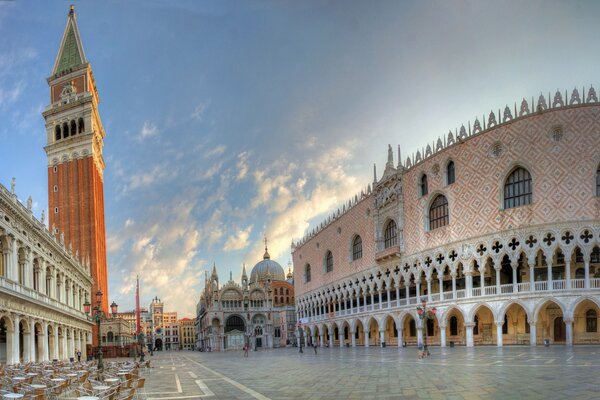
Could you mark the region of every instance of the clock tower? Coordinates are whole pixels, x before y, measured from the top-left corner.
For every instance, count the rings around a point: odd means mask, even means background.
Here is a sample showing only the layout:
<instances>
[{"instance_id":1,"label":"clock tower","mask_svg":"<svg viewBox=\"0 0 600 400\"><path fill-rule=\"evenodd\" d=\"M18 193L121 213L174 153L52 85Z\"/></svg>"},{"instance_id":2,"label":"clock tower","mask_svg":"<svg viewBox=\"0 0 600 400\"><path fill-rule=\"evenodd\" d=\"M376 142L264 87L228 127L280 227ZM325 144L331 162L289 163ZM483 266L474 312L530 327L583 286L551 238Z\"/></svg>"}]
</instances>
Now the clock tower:
<instances>
[{"instance_id":1,"label":"clock tower","mask_svg":"<svg viewBox=\"0 0 600 400\"><path fill-rule=\"evenodd\" d=\"M99 98L91 66L86 58L77 26L74 9L71 5L65 29L51 75L47 80L50 88L50 103L43 112L47 136L47 143L45 147L48 163L48 185L49 227L53 234L77 255L85 265L89 265L94 282L90 302L95 303L95 292L102 290L102 310L108 312L108 294L103 182L104 161L102 153L105 134L98 111Z\"/></svg>"}]
</instances>

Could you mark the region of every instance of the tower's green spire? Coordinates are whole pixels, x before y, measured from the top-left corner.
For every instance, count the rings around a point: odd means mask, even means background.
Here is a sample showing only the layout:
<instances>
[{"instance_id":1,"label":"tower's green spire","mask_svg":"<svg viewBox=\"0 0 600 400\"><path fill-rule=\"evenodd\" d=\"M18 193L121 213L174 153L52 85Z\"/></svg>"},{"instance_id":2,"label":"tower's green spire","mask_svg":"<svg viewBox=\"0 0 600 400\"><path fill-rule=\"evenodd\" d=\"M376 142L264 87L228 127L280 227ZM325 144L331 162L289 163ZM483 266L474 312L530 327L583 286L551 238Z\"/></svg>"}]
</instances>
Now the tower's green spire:
<instances>
[{"instance_id":1,"label":"tower's green spire","mask_svg":"<svg viewBox=\"0 0 600 400\"><path fill-rule=\"evenodd\" d=\"M73 6L71 6L66 27L53 71L53 75L82 64L86 62L82 44L77 27L75 15Z\"/></svg>"}]
</instances>

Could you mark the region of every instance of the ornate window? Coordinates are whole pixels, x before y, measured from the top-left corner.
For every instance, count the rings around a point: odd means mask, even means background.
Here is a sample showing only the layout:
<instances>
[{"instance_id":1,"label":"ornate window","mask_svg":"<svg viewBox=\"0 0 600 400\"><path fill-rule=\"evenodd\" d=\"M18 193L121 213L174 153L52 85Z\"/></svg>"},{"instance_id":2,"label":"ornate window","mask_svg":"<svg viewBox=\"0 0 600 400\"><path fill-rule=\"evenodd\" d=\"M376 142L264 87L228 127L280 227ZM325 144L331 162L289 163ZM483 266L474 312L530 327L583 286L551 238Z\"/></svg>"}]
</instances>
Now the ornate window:
<instances>
[{"instance_id":1,"label":"ornate window","mask_svg":"<svg viewBox=\"0 0 600 400\"><path fill-rule=\"evenodd\" d=\"M352 260L356 260L362 258L362 240L361 238L358 234L354 239L352 245Z\"/></svg>"},{"instance_id":2,"label":"ornate window","mask_svg":"<svg viewBox=\"0 0 600 400\"><path fill-rule=\"evenodd\" d=\"M83 133L85 129L84 121L83 118L79 118L78 123L78 133Z\"/></svg>"},{"instance_id":3,"label":"ornate window","mask_svg":"<svg viewBox=\"0 0 600 400\"><path fill-rule=\"evenodd\" d=\"M532 192L531 175L526 169L519 167L512 172L505 181L504 190L504 209L512 208L530 204L532 199Z\"/></svg>"},{"instance_id":4,"label":"ornate window","mask_svg":"<svg viewBox=\"0 0 600 400\"><path fill-rule=\"evenodd\" d=\"M71 120L70 127L70 135L73 136L77 134L77 129L75 120Z\"/></svg>"},{"instance_id":5,"label":"ornate window","mask_svg":"<svg viewBox=\"0 0 600 400\"><path fill-rule=\"evenodd\" d=\"M61 130L60 125L56 125L55 130L55 140L57 141L61 139Z\"/></svg>"},{"instance_id":6,"label":"ornate window","mask_svg":"<svg viewBox=\"0 0 600 400\"><path fill-rule=\"evenodd\" d=\"M505 313L504 322L502 326L502 334L508 334L508 319L506 314Z\"/></svg>"},{"instance_id":7,"label":"ornate window","mask_svg":"<svg viewBox=\"0 0 600 400\"><path fill-rule=\"evenodd\" d=\"M69 135L69 127L67 123L65 123L67 122L63 123L62 134L63 132L63 138L67 138Z\"/></svg>"},{"instance_id":8,"label":"ornate window","mask_svg":"<svg viewBox=\"0 0 600 400\"><path fill-rule=\"evenodd\" d=\"M330 250L326 253L325 262L325 272L327 273L333 271L333 256Z\"/></svg>"},{"instance_id":9,"label":"ornate window","mask_svg":"<svg viewBox=\"0 0 600 400\"><path fill-rule=\"evenodd\" d=\"M384 235L384 245L386 249L390 247L395 246L397 243L397 228L396 224L394 220L390 220L386 226L385 228Z\"/></svg>"},{"instance_id":10,"label":"ornate window","mask_svg":"<svg viewBox=\"0 0 600 400\"><path fill-rule=\"evenodd\" d=\"M591 309L586 312L586 332L597 332L597 314L595 310Z\"/></svg>"},{"instance_id":11,"label":"ornate window","mask_svg":"<svg viewBox=\"0 0 600 400\"><path fill-rule=\"evenodd\" d=\"M425 174L423 174L420 181L420 190L421 196L424 196L428 194L428 188L427 179L427 175Z\"/></svg>"},{"instance_id":12,"label":"ornate window","mask_svg":"<svg viewBox=\"0 0 600 400\"><path fill-rule=\"evenodd\" d=\"M600 196L600 166L599 164L596 174L596 196Z\"/></svg>"},{"instance_id":13,"label":"ornate window","mask_svg":"<svg viewBox=\"0 0 600 400\"><path fill-rule=\"evenodd\" d=\"M310 264L307 264L305 267L304 276L305 274L305 282L310 282L311 280L311 268Z\"/></svg>"},{"instance_id":14,"label":"ornate window","mask_svg":"<svg viewBox=\"0 0 600 400\"><path fill-rule=\"evenodd\" d=\"M448 201L444 195L437 195L429 208L429 226L430 230L434 230L434 229L448 225L449 221Z\"/></svg>"},{"instance_id":15,"label":"ornate window","mask_svg":"<svg viewBox=\"0 0 600 400\"><path fill-rule=\"evenodd\" d=\"M455 165L453 161L451 161L447 164L446 171L447 180L446 184L449 185L453 184L455 181Z\"/></svg>"}]
</instances>

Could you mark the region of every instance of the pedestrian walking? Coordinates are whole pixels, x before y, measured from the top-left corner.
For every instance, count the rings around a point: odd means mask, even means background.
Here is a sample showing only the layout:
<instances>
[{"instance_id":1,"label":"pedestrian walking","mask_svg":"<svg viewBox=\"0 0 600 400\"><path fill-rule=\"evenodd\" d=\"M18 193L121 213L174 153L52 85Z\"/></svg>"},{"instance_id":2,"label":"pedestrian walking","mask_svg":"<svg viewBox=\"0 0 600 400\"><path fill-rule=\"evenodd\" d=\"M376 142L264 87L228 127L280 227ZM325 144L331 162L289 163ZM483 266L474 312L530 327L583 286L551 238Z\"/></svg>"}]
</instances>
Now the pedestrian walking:
<instances>
[{"instance_id":1,"label":"pedestrian walking","mask_svg":"<svg viewBox=\"0 0 600 400\"><path fill-rule=\"evenodd\" d=\"M77 350L76 353L78 361L79 362L81 362L81 351L79 350Z\"/></svg>"},{"instance_id":2,"label":"pedestrian walking","mask_svg":"<svg viewBox=\"0 0 600 400\"><path fill-rule=\"evenodd\" d=\"M313 342L313 347L315 355L317 355L317 346L316 342Z\"/></svg>"},{"instance_id":3,"label":"pedestrian walking","mask_svg":"<svg viewBox=\"0 0 600 400\"><path fill-rule=\"evenodd\" d=\"M248 357L249 347L247 344L245 345L244 346L244 357Z\"/></svg>"}]
</instances>

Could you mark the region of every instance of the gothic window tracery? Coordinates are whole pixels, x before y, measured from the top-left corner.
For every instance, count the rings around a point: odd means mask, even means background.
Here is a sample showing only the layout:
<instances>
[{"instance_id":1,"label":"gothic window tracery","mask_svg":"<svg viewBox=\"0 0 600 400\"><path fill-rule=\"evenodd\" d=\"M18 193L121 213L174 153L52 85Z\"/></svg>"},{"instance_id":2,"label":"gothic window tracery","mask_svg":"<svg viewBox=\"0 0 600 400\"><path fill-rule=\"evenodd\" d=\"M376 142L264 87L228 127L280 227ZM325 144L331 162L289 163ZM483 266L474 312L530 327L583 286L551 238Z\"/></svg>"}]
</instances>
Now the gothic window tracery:
<instances>
[{"instance_id":1,"label":"gothic window tracery","mask_svg":"<svg viewBox=\"0 0 600 400\"><path fill-rule=\"evenodd\" d=\"M386 226L385 228L384 235L384 245L386 249L390 247L395 246L397 243L397 228L396 224L394 220L390 220Z\"/></svg>"},{"instance_id":2,"label":"gothic window tracery","mask_svg":"<svg viewBox=\"0 0 600 400\"><path fill-rule=\"evenodd\" d=\"M60 125L56 125L55 130L55 140L57 141L61 139L61 129Z\"/></svg>"},{"instance_id":3,"label":"gothic window tracery","mask_svg":"<svg viewBox=\"0 0 600 400\"><path fill-rule=\"evenodd\" d=\"M505 182L504 189L504 209L512 208L530 204L532 200L532 182L530 172L522 167L518 167L509 175Z\"/></svg>"},{"instance_id":4,"label":"gothic window tracery","mask_svg":"<svg viewBox=\"0 0 600 400\"><path fill-rule=\"evenodd\" d=\"M420 190L421 196L424 196L428 194L428 190L427 175L425 174L423 174L420 180Z\"/></svg>"},{"instance_id":5,"label":"gothic window tracery","mask_svg":"<svg viewBox=\"0 0 600 400\"><path fill-rule=\"evenodd\" d=\"M447 166L446 168L447 184L448 185L450 185L454 183L455 181L455 165L453 161L450 161Z\"/></svg>"},{"instance_id":6,"label":"gothic window tracery","mask_svg":"<svg viewBox=\"0 0 600 400\"><path fill-rule=\"evenodd\" d=\"M429 210L429 225L430 231L444 226L449 224L449 218L448 201L444 195L438 195L433 201Z\"/></svg>"},{"instance_id":7,"label":"gothic window tracery","mask_svg":"<svg viewBox=\"0 0 600 400\"><path fill-rule=\"evenodd\" d=\"M352 246L352 259L355 260L362 258L362 241L361 237L358 235L354 238Z\"/></svg>"},{"instance_id":8,"label":"gothic window tracery","mask_svg":"<svg viewBox=\"0 0 600 400\"><path fill-rule=\"evenodd\" d=\"M333 256L330 250L326 253L325 262L325 272L328 273L333 271Z\"/></svg>"},{"instance_id":9,"label":"gothic window tracery","mask_svg":"<svg viewBox=\"0 0 600 400\"><path fill-rule=\"evenodd\" d=\"M307 283L311 281L311 268L310 264L307 264L305 267L304 276L305 274L305 282Z\"/></svg>"}]
</instances>

